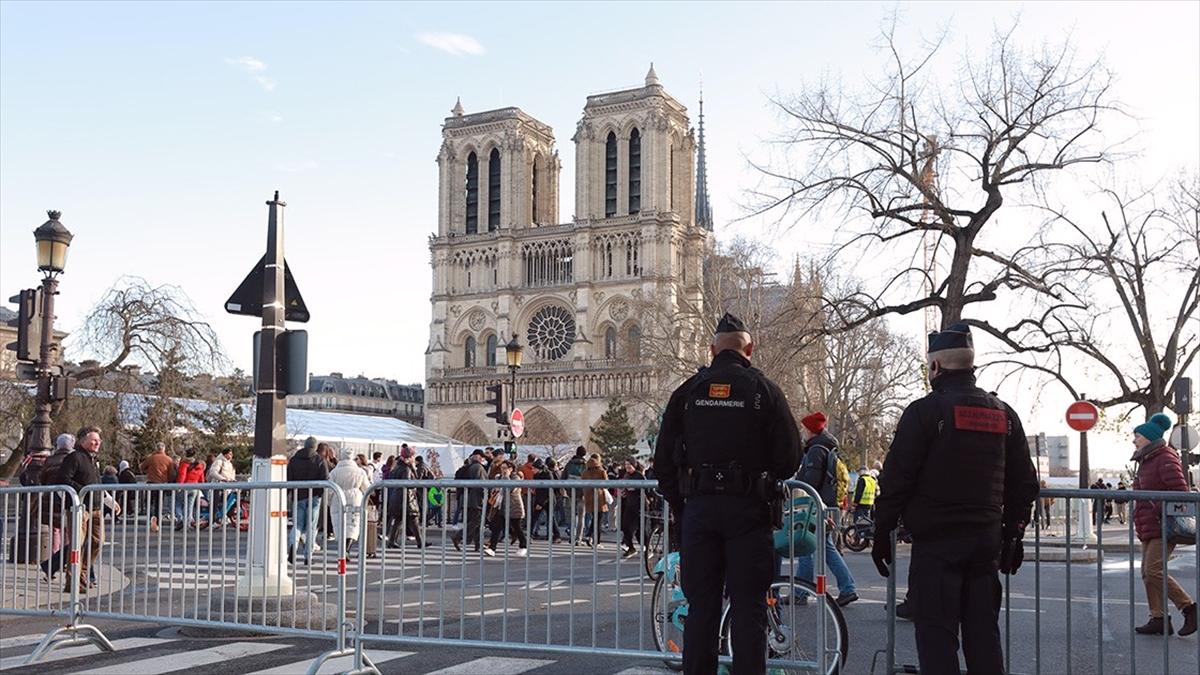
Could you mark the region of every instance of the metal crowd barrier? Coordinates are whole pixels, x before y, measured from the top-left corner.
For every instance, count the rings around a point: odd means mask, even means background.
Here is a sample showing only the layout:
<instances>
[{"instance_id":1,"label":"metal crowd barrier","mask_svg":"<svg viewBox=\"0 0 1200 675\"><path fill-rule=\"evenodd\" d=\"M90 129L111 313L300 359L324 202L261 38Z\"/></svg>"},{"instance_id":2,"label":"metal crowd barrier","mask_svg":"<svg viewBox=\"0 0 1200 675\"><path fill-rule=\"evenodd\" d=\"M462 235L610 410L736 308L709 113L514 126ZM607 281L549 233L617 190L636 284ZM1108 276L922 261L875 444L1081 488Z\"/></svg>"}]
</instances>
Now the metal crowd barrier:
<instances>
[{"instance_id":1,"label":"metal crowd barrier","mask_svg":"<svg viewBox=\"0 0 1200 675\"><path fill-rule=\"evenodd\" d=\"M1065 504L1062 526L1047 535L1039 522L1032 523L1025 533L1025 561L1015 576L1004 576L1000 623L1006 671L1010 673L1177 673L1200 673L1200 632L1189 637L1167 635L1138 635L1133 629L1149 619L1148 584L1135 582L1135 576L1144 576L1140 561L1152 546L1161 554L1161 593L1164 615L1174 615L1173 628L1177 631L1181 625L1179 609L1170 601L1168 579L1173 576L1194 603L1200 601L1200 531L1190 544L1173 545L1166 543L1169 518L1195 516L1200 509L1200 492L1184 492L1042 488L1039 498L1050 497ZM887 580L887 673L919 673L915 651L898 643L912 631L896 623L897 565ZM1105 500L1128 500L1126 523L1117 527L1097 528L1089 539L1079 537L1078 519L1088 521ZM1159 512L1160 536L1144 543L1137 538L1133 515L1136 502L1151 502ZM893 535L893 560L897 560L895 539ZM1175 575L1171 574L1171 560L1176 562Z\"/></svg>"},{"instance_id":2,"label":"metal crowd barrier","mask_svg":"<svg viewBox=\"0 0 1200 675\"><path fill-rule=\"evenodd\" d=\"M671 604L681 601L665 591L655 598L655 584L670 567L665 557L646 556L645 546L656 535L667 549L679 526L673 522L653 480L387 480L373 485L361 504L360 521L377 517L386 544L373 560L358 557L356 654L361 656L364 643L461 646L561 653L580 653L679 662L680 646L662 638L671 619ZM437 529L426 526L424 491L437 486L465 501L461 529ZM828 671L834 657L826 643L825 611L818 611L811 659L773 659L771 666ZM814 561L818 587L824 587L825 518L815 518L819 544ZM619 492L608 506L625 532L605 531L599 507L605 491ZM547 523L546 511L555 512L556 501L567 515L566 522ZM814 489L797 481L790 486L820 503ZM545 532L521 546L539 523L546 523ZM356 672L370 672L370 664L356 659ZM621 540L635 544L635 552L626 556ZM793 623L801 603L789 603ZM822 594L815 606L831 602ZM396 581L374 584L377 578ZM556 528L564 541L555 541Z\"/></svg>"},{"instance_id":3,"label":"metal crowd barrier","mask_svg":"<svg viewBox=\"0 0 1200 675\"><path fill-rule=\"evenodd\" d=\"M14 486L0 488L0 540L4 547L4 555L0 559L0 614L65 617L67 624L48 633L30 655L29 662L34 662L57 648L93 643L105 651L113 651L112 645L102 632L90 625L81 623L79 534L82 527L79 498L71 488L62 486ZM59 578L65 578L65 583L57 583Z\"/></svg>"},{"instance_id":4,"label":"metal crowd barrier","mask_svg":"<svg viewBox=\"0 0 1200 675\"><path fill-rule=\"evenodd\" d=\"M348 645L345 539L328 540L317 524L317 500L332 500L334 529L340 531L346 511L342 490L330 481L316 482L251 482L184 484L97 484L84 487L77 495L67 487L0 488L0 517L9 502L33 491L67 495L75 533L63 543L70 570L68 625L53 631L27 661L32 664L57 647L80 642L80 632L94 631L93 641L109 651L112 647L99 631L78 622L90 617L332 639L336 648L316 658L309 672L315 672L325 660L354 653ZM250 556L253 501L268 499L268 520L253 527L265 527L269 537L295 538L298 553L294 566L282 557L272 561L262 555L256 569L251 571ZM50 613L62 609L60 604L44 612L37 607L0 608L2 613ZM27 580L31 565L55 558L23 559ZM3 577L3 590L6 600L11 584ZM62 643L59 638L68 634L74 639Z\"/></svg>"},{"instance_id":5,"label":"metal crowd barrier","mask_svg":"<svg viewBox=\"0 0 1200 675\"><path fill-rule=\"evenodd\" d=\"M386 481L372 486L359 504L346 505L341 490L332 482L94 485L75 493L66 487L0 488L0 524L6 534L34 515L19 503L49 493L68 505L56 516L79 533L65 542L69 591L58 596L40 580L28 578L39 563L54 559L54 551L26 549L21 559L0 568L1 612L67 616L67 625L50 633L28 661L32 663L59 646L89 641L111 650L106 637L81 621L100 618L333 639L335 647L311 663L310 674L331 658L354 656L353 672L379 672L363 652L363 643L439 645L590 654L679 662L682 633L670 640L674 614L686 600L676 586L684 568L673 555L680 530L651 480ZM770 661L770 666L829 672L837 668L837 645L828 641L838 627L827 622L831 600L824 594L826 529L818 494L804 483L791 482L792 493L815 504L811 528L816 535L813 603L785 582L774 600L791 626L803 627L804 649ZM275 576L291 572L292 586L238 583L249 569L249 528L261 525L275 538L293 533L295 561L273 560ZM467 498L462 529L429 527L424 492L434 486ZM320 531L318 496L332 506L333 540ZM253 500L269 499L271 521L250 525ZM6 602L27 586L46 596L48 602ZM602 507L614 510L621 532L605 529ZM795 540L788 538L788 558L796 558ZM89 586L84 564L97 575ZM729 663L727 644L722 644L722 661Z\"/></svg>"}]
</instances>

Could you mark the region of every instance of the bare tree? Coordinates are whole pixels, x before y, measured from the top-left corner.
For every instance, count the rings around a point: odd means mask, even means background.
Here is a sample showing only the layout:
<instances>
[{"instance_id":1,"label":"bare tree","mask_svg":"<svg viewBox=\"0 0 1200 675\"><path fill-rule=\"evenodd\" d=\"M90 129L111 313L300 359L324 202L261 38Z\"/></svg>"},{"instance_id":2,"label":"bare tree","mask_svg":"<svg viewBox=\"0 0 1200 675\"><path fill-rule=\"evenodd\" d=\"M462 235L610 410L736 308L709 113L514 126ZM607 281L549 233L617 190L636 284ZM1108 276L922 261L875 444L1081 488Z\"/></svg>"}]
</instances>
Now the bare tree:
<instances>
[{"instance_id":1,"label":"bare tree","mask_svg":"<svg viewBox=\"0 0 1200 675\"><path fill-rule=\"evenodd\" d=\"M882 316L936 308L943 328L961 320L972 305L994 301L1005 294L1032 291L1068 304L1071 300L1029 266L1037 248L985 236L1006 199L1018 190L1076 166L1105 161L1112 150L1100 134L1100 122L1119 107L1110 96L1110 73L1098 62L1078 62L1070 43L1029 52L1015 45L1014 29L994 35L986 56L964 55L956 84L940 87L933 70L943 51L940 38L911 57L902 53L894 19L881 35L891 64L884 76L861 95L839 85L820 84L775 102L789 126L774 147L782 153L760 165L764 186L750 193L755 213L774 213L788 227L805 218L839 217L844 221L828 261L830 269L847 269L869 259L880 280L844 296L825 295L831 321L820 328L825 332L848 330ZM974 325L997 335L1012 327L979 320Z\"/></svg>"},{"instance_id":2,"label":"bare tree","mask_svg":"<svg viewBox=\"0 0 1200 675\"><path fill-rule=\"evenodd\" d=\"M119 372L124 365L136 364L158 373L171 361L186 372L212 372L225 370L226 360L215 332L180 288L172 285L152 286L144 279L126 276L119 279L105 294L89 314L83 326L73 337L76 341L74 348L98 359L98 363L77 373L76 378L83 380Z\"/></svg>"},{"instance_id":3,"label":"bare tree","mask_svg":"<svg viewBox=\"0 0 1200 675\"><path fill-rule=\"evenodd\" d=\"M1058 307L1024 323L1019 340L1006 338L1007 347L1019 355L1004 362L1034 371L1064 387L1074 397L1081 395L1070 374L1086 370L1089 381L1103 383L1104 391L1089 390L1099 407L1140 406L1147 416L1167 408L1175 380L1190 370L1200 354L1200 174L1175 181L1165 199L1151 190L1128 194L1109 188L1100 191L1101 208L1078 216L1064 206L1046 205L1056 237L1039 242L1047 255L1038 272L1056 284L1071 288L1079 301L1070 309Z\"/></svg>"}]
</instances>

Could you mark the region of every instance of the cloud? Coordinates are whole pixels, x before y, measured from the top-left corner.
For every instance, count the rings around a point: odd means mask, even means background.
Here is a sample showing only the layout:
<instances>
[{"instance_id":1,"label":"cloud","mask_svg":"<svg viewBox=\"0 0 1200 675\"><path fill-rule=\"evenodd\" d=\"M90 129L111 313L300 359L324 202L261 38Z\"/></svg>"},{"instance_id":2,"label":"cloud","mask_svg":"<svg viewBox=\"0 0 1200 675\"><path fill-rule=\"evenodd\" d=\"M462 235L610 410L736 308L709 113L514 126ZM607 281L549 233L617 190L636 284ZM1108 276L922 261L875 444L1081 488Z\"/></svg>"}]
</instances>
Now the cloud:
<instances>
[{"instance_id":1,"label":"cloud","mask_svg":"<svg viewBox=\"0 0 1200 675\"><path fill-rule=\"evenodd\" d=\"M307 159L298 161L286 162L280 162L275 165L276 170L288 173L297 173L312 170L318 168L318 164L315 160Z\"/></svg>"},{"instance_id":2,"label":"cloud","mask_svg":"<svg viewBox=\"0 0 1200 675\"><path fill-rule=\"evenodd\" d=\"M238 68L247 74L265 90L269 92L275 88L276 84L272 79L265 75L268 66L262 61L256 58L249 56L243 56L238 58L226 58L224 62Z\"/></svg>"},{"instance_id":3,"label":"cloud","mask_svg":"<svg viewBox=\"0 0 1200 675\"><path fill-rule=\"evenodd\" d=\"M483 55L486 50L475 38L464 34L440 32L417 33L416 40L428 46L454 56L475 55Z\"/></svg>"}]
</instances>

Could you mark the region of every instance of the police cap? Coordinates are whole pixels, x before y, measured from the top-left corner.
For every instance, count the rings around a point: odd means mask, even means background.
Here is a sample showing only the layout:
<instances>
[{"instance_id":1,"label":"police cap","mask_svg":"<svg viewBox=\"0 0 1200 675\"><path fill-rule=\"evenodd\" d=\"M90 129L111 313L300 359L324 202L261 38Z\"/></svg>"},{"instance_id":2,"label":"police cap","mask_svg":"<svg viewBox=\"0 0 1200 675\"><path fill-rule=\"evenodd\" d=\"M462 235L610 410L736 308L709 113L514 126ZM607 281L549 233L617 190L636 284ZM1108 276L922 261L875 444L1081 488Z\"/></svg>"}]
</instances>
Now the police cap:
<instances>
[{"instance_id":1,"label":"police cap","mask_svg":"<svg viewBox=\"0 0 1200 675\"><path fill-rule=\"evenodd\" d=\"M973 342L968 324L959 322L942 331L937 331L929 333L927 353L931 354L942 351L954 349L964 349L973 350Z\"/></svg>"},{"instance_id":2,"label":"police cap","mask_svg":"<svg viewBox=\"0 0 1200 675\"><path fill-rule=\"evenodd\" d=\"M716 326L715 334L741 332L749 332L740 319L727 312L726 312Z\"/></svg>"}]
</instances>

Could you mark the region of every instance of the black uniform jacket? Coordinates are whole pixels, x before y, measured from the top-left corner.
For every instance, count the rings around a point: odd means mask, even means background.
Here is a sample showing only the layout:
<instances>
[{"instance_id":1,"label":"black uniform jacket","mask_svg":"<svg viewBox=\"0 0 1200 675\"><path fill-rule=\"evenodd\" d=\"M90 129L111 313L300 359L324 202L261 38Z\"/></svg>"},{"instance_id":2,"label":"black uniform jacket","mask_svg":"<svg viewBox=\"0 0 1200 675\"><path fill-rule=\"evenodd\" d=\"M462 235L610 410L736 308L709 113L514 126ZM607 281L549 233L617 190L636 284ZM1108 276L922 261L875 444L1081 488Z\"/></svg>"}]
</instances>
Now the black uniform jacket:
<instances>
[{"instance_id":1,"label":"black uniform jacket","mask_svg":"<svg viewBox=\"0 0 1200 675\"><path fill-rule=\"evenodd\" d=\"M1026 523L1039 488L1022 425L1016 413L1006 404L977 386L972 371L953 371L935 378L932 392L907 406L899 422L879 480L880 494L876 502L876 533L885 535L895 528L900 518L916 540L951 537L1003 524Z\"/></svg>"},{"instance_id":2,"label":"black uniform jacket","mask_svg":"<svg viewBox=\"0 0 1200 675\"><path fill-rule=\"evenodd\" d=\"M674 391L664 412L652 466L664 497L677 509L681 503L680 472L684 466L697 466L705 461L736 461L752 472L768 471L777 479L791 478L800 464L800 441L798 428L782 391L738 352L726 350L717 355L710 366L687 380ZM690 405L696 425L704 428L685 429L685 414ZM686 438L692 438L691 444L698 447L687 447Z\"/></svg>"}]
</instances>

